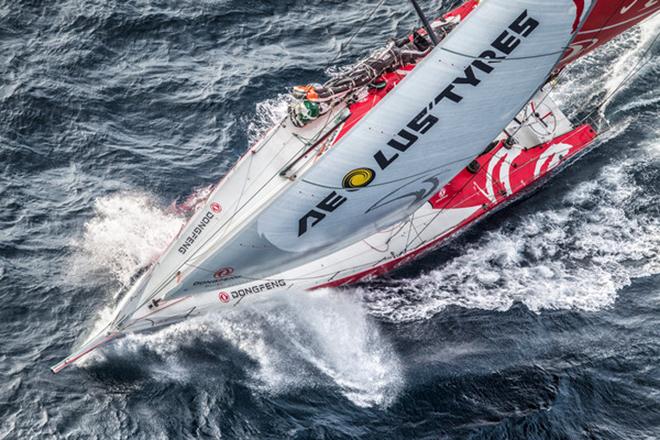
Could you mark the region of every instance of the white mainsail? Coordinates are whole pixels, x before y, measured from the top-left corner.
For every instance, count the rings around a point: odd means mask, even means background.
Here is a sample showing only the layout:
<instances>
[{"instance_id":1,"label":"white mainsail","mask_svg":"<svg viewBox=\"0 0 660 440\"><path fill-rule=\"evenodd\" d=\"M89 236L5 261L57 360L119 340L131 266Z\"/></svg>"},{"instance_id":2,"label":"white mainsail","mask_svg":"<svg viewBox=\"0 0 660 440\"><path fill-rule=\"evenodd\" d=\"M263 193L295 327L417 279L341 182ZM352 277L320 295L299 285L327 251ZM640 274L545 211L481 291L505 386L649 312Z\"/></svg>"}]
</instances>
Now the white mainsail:
<instances>
[{"instance_id":1,"label":"white mainsail","mask_svg":"<svg viewBox=\"0 0 660 440\"><path fill-rule=\"evenodd\" d=\"M154 269L152 278L145 288L143 298L164 290L168 298L209 290L209 286L222 287L250 280L264 280L285 269L314 259L361 239L409 216L479 153L513 118L548 77L590 9L590 3L582 0L489 0L484 2L437 47L392 91L316 163L292 181L278 175L288 158L274 156L272 163L253 178L264 183L247 182L234 174L212 194L207 205L178 237ZM212 277L221 268L230 268L231 276ZM214 203L233 206L233 210L214 211ZM183 252L175 252L192 238L194 242ZM275 128L274 136L291 136ZM255 199L245 197L245 190L251 196L268 195ZM331 126L331 115L324 124ZM246 200L242 206L235 200Z\"/></svg>"}]
</instances>

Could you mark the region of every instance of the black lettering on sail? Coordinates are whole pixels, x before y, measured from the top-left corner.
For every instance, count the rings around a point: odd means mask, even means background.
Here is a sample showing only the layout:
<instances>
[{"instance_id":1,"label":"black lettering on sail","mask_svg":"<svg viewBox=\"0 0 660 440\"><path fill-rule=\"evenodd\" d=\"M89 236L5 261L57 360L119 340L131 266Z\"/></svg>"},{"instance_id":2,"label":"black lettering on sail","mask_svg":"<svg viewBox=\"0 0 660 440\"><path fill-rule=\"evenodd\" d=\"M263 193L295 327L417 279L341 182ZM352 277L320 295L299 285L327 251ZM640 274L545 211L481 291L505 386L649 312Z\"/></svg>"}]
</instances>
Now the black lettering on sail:
<instances>
[{"instance_id":1,"label":"black lettering on sail","mask_svg":"<svg viewBox=\"0 0 660 440\"><path fill-rule=\"evenodd\" d=\"M425 108L406 126L409 128L421 134L424 134L432 127L438 122L438 118L429 113L427 116L427 109Z\"/></svg>"},{"instance_id":2,"label":"black lettering on sail","mask_svg":"<svg viewBox=\"0 0 660 440\"><path fill-rule=\"evenodd\" d=\"M298 235L299 237L306 233L308 229L308 223L310 221L309 227L312 227L318 223L324 218L325 218L325 214L322 213L315 210L311 210L304 216L299 220L299 228Z\"/></svg>"},{"instance_id":3,"label":"black lettering on sail","mask_svg":"<svg viewBox=\"0 0 660 440\"><path fill-rule=\"evenodd\" d=\"M508 31L504 30L491 45L496 49L507 55L511 54L521 42L520 39L512 35Z\"/></svg>"},{"instance_id":4,"label":"black lettering on sail","mask_svg":"<svg viewBox=\"0 0 660 440\"><path fill-rule=\"evenodd\" d=\"M394 138L393 138L386 144L401 152L405 152L418 138L417 136L411 133L404 129L399 131L398 135L406 141L406 143L400 142Z\"/></svg>"},{"instance_id":5,"label":"black lettering on sail","mask_svg":"<svg viewBox=\"0 0 660 440\"><path fill-rule=\"evenodd\" d=\"M464 70L465 78L458 77L452 82L455 84L468 84L473 86L477 86L481 82L476 76L471 66L469 66Z\"/></svg>"},{"instance_id":6,"label":"black lettering on sail","mask_svg":"<svg viewBox=\"0 0 660 440\"><path fill-rule=\"evenodd\" d=\"M528 16L528 11L526 10L521 13L521 14L509 27L510 30L524 37L528 36L538 27L540 23L536 20Z\"/></svg>"},{"instance_id":7,"label":"black lettering on sail","mask_svg":"<svg viewBox=\"0 0 660 440\"><path fill-rule=\"evenodd\" d=\"M339 196L334 190L323 200L317 204L317 208L328 212L332 212L344 203L347 199L343 196Z\"/></svg>"},{"instance_id":8,"label":"black lettering on sail","mask_svg":"<svg viewBox=\"0 0 660 440\"><path fill-rule=\"evenodd\" d=\"M439 104L441 100L446 98L456 103L460 103L462 101L463 97L453 92L454 86L455 85L448 85L435 99L435 104Z\"/></svg>"},{"instance_id":9,"label":"black lettering on sail","mask_svg":"<svg viewBox=\"0 0 660 440\"><path fill-rule=\"evenodd\" d=\"M379 166L381 170L384 170L399 157L399 154L397 153L390 157L391 158L386 158L384 154L380 149L374 156L373 156Z\"/></svg>"},{"instance_id":10,"label":"black lettering on sail","mask_svg":"<svg viewBox=\"0 0 660 440\"><path fill-rule=\"evenodd\" d=\"M332 212L344 203L347 199L333 191L320 202L316 206L317 209L312 210L299 219L298 238L308 231L308 227L313 227L326 217L325 213L319 211L324 211L328 213Z\"/></svg>"},{"instance_id":11,"label":"black lettering on sail","mask_svg":"<svg viewBox=\"0 0 660 440\"><path fill-rule=\"evenodd\" d=\"M472 66L488 74L492 72L495 68L487 64L480 60L476 60L472 62Z\"/></svg>"}]
</instances>

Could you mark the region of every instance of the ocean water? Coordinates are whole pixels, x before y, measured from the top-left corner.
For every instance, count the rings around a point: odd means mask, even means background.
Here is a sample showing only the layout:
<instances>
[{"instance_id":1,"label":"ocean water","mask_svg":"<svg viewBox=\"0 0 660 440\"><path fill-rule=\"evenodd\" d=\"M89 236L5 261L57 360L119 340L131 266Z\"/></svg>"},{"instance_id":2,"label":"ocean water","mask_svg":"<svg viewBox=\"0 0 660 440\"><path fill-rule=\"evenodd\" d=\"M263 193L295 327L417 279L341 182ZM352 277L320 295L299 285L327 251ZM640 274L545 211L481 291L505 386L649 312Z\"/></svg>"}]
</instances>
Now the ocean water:
<instances>
[{"instance_id":1,"label":"ocean water","mask_svg":"<svg viewBox=\"0 0 660 440\"><path fill-rule=\"evenodd\" d=\"M578 120L610 94L600 113L604 133L593 150L527 199L504 209L435 252L387 277L345 289L295 293L225 315L202 317L149 335L126 338L78 367L54 376L48 369L109 312L136 269L154 260L205 194L258 135L284 110L283 96L288 86L326 78L330 65L351 63L396 34L403 35L416 24L407 2L386 1L350 46L345 44L376 2L179 0L61 0L0 2L0 321L0 439L111 439L209 438L248 439L660 439L660 47L645 51L660 29L657 17L572 66L559 81L554 97ZM625 78L643 57L652 58L635 77Z\"/></svg>"}]
</instances>

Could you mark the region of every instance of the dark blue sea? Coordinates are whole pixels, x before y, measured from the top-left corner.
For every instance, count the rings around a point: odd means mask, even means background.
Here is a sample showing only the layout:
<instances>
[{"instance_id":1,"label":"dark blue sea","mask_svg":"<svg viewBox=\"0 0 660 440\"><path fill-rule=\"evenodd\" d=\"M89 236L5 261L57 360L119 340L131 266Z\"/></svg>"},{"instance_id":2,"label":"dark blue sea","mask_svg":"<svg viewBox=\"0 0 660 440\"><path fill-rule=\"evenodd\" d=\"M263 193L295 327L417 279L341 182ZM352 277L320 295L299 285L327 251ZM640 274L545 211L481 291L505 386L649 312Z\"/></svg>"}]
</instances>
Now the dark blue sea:
<instances>
[{"instance_id":1,"label":"dark blue sea","mask_svg":"<svg viewBox=\"0 0 660 440\"><path fill-rule=\"evenodd\" d=\"M0 1L0 436L9 439L632 439L660 439L660 44L645 52L660 28L657 17L571 67L560 79L554 95L570 116L579 119L612 95L596 114L605 133L590 152L528 198L502 210L442 248L390 276L342 290L299 292L225 315L202 317L149 335L129 337L56 376L48 370L109 313L136 270L156 258L195 206L249 145L284 111L287 86L327 79L330 67L354 62L393 36L408 33L417 22L407 1L387 0L350 45L345 44L367 17L377 1L287 0L50 0ZM627 76L642 59L651 59L633 78ZM430 15L447 6L423 1Z\"/></svg>"}]
</instances>

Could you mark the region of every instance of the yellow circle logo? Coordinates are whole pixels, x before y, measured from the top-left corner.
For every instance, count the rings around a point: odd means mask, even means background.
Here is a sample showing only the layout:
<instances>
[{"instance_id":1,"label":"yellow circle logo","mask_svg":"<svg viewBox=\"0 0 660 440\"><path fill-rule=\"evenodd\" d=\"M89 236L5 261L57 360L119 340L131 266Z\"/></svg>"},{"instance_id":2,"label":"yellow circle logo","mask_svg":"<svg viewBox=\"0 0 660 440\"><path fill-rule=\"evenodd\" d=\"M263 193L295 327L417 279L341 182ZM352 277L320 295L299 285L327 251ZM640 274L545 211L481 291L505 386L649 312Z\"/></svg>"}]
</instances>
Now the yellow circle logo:
<instances>
[{"instance_id":1,"label":"yellow circle logo","mask_svg":"<svg viewBox=\"0 0 660 440\"><path fill-rule=\"evenodd\" d=\"M347 173L344 177L342 181L342 186L347 189L356 189L364 187L368 185L372 182L375 177L375 173L372 169L368 168L359 168L351 171Z\"/></svg>"}]
</instances>

